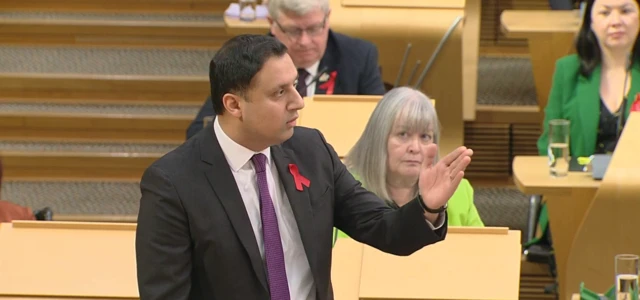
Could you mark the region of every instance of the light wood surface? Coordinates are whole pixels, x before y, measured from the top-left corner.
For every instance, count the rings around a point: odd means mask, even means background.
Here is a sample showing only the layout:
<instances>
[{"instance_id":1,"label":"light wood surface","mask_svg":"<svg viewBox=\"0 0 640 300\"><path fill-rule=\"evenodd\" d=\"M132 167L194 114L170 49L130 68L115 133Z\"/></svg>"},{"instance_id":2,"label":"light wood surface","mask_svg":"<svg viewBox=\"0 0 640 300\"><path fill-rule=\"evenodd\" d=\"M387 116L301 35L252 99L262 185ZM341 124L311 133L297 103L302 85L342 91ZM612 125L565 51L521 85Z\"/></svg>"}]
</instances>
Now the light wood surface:
<instances>
[{"instance_id":1,"label":"light wood surface","mask_svg":"<svg viewBox=\"0 0 640 300\"><path fill-rule=\"evenodd\" d=\"M518 299L521 259L520 231L510 231L506 228L490 228L450 227L446 239L434 245L430 245L411 255L406 257L390 255L370 247L364 248L360 297L364 299ZM487 276L487 270L491 270L490 276Z\"/></svg>"},{"instance_id":2,"label":"light wood surface","mask_svg":"<svg viewBox=\"0 0 640 300\"><path fill-rule=\"evenodd\" d=\"M3 98L35 98L44 99L48 98L85 99L94 99L118 101L168 101L172 102L183 101L187 104L202 104L210 92L209 80L207 76L162 76L140 75L100 75L78 74L28 73L0 73L0 88Z\"/></svg>"},{"instance_id":3,"label":"light wood surface","mask_svg":"<svg viewBox=\"0 0 640 300\"><path fill-rule=\"evenodd\" d=\"M364 245L350 238L342 238L337 240L333 249L331 278L335 300L359 300L360 283Z\"/></svg>"},{"instance_id":4,"label":"light wood surface","mask_svg":"<svg viewBox=\"0 0 640 300\"><path fill-rule=\"evenodd\" d=\"M117 20L101 19L89 20L63 19L13 18L3 19L0 15L0 43L7 44L32 45L54 45L128 47L132 46L146 48L189 48L210 49L220 47L225 41L231 37L226 31L223 21L195 21L189 22L181 21Z\"/></svg>"},{"instance_id":5,"label":"light wood surface","mask_svg":"<svg viewBox=\"0 0 640 300\"><path fill-rule=\"evenodd\" d=\"M586 287L593 291L604 292L615 283L615 254L640 254L640 241L634 236L640 226L640 220L637 215L640 210L640 162L637 158L637 153L640 148L640 140L637 135L640 130L640 112L633 112L630 116L614 152L600 187L589 207L586 211L582 222L576 233L569 255L567 269L571 270L567 276L567 284L572 287L584 282Z\"/></svg>"},{"instance_id":6,"label":"light wood surface","mask_svg":"<svg viewBox=\"0 0 640 300\"><path fill-rule=\"evenodd\" d=\"M514 159L513 166L513 172L514 182L521 192L527 195L541 195L546 203L552 231L554 251L556 261L559 287L559 293L562 299L567 299L571 293L578 291L578 286L568 286L566 276L571 270L566 267L573 240L589 206L596 192L600 186L600 182L593 179L590 174L579 172L569 172L568 176L560 178L550 177L547 156L519 156Z\"/></svg>"},{"instance_id":7,"label":"light wood surface","mask_svg":"<svg viewBox=\"0 0 640 300\"><path fill-rule=\"evenodd\" d=\"M539 107L542 111L546 105L552 81L552 77L555 69L555 62L560 58L574 52L574 38L580 24L579 11L555 11L543 10L539 11L529 10L504 10L501 16L501 29L509 38L527 38L528 44Z\"/></svg>"},{"instance_id":8,"label":"light wood surface","mask_svg":"<svg viewBox=\"0 0 640 300\"><path fill-rule=\"evenodd\" d=\"M565 10L504 10L501 16L501 25L504 31L510 36L523 38L527 38L533 35L539 34L544 35L548 33L567 33L574 34L579 28L580 22L578 9L569 11Z\"/></svg>"},{"instance_id":9,"label":"light wood surface","mask_svg":"<svg viewBox=\"0 0 640 300\"><path fill-rule=\"evenodd\" d=\"M340 158L344 158L360 137L365 128L372 113L382 96L365 96L343 95L325 96L317 95L312 98L311 97L305 98L305 107L299 114L298 125L306 127L315 128L321 131L327 141L334 149Z\"/></svg>"},{"instance_id":10,"label":"light wood surface","mask_svg":"<svg viewBox=\"0 0 640 300\"><path fill-rule=\"evenodd\" d=\"M252 34L267 34L269 31L269 22L265 19L256 19L255 21L249 22L239 20L239 18L224 16L224 21L227 34L231 35Z\"/></svg>"},{"instance_id":11,"label":"light wood surface","mask_svg":"<svg viewBox=\"0 0 640 300\"><path fill-rule=\"evenodd\" d=\"M138 297L134 250L135 224L95 223L19 222L0 224L0 268L0 295L75 297L132 298ZM24 267L30 265L26 261L37 262L34 268Z\"/></svg>"},{"instance_id":12,"label":"light wood surface","mask_svg":"<svg viewBox=\"0 0 640 300\"><path fill-rule=\"evenodd\" d=\"M5 179L28 178L37 178L45 176L51 178L84 177L95 177L117 179L140 179L145 170L165 153L137 153L125 152L121 153L93 152L69 152L37 151L0 151L5 169L4 173Z\"/></svg>"},{"instance_id":13,"label":"light wood surface","mask_svg":"<svg viewBox=\"0 0 640 300\"><path fill-rule=\"evenodd\" d=\"M338 240L334 249L332 265L332 279L336 300L354 300L368 298L371 293L377 293L376 299L415 299L419 295L423 295L422 299L517 299L520 268L520 231L510 231L506 228L472 228L450 227L447 239L437 244L428 246L409 257L402 257L386 254L348 238ZM85 299L103 300L122 299L137 299L134 240L136 224L127 223L42 222L26 221L0 224L0 252L0 300L26 300L45 299L50 300ZM38 272L26 267L25 259L15 259L22 257L38 257ZM466 278L468 289L457 288L461 274ZM489 269L494 270L491 277L481 276ZM430 289L421 288L429 281ZM42 245L48 245L44 252ZM424 297L426 289L430 293Z\"/></svg>"},{"instance_id":14,"label":"light wood surface","mask_svg":"<svg viewBox=\"0 0 640 300\"><path fill-rule=\"evenodd\" d=\"M61 113L44 111L36 112L28 111L4 112L0 111L0 139L10 139L33 138L39 137L46 138L56 137L65 140L69 138L85 138L85 140L96 140L109 141L113 139L127 140L136 142L141 141L169 141L179 144L185 140L186 129L196 115L158 115L127 113L91 113L74 111L73 113Z\"/></svg>"},{"instance_id":15,"label":"light wood surface","mask_svg":"<svg viewBox=\"0 0 640 300\"><path fill-rule=\"evenodd\" d=\"M341 0L341 5L348 7L370 7L393 8L459 8L463 8L465 4L465 0L450 0L446 1L438 0L423 0L419 1L411 0Z\"/></svg>"},{"instance_id":16,"label":"light wood surface","mask_svg":"<svg viewBox=\"0 0 640 300\"><path fill-rule=\"evenodd\" d=\"M26 10L39 11L63 11L101 12L156 13L172 13L181 12L185 13L220 14L225 10L231 1L229 0L93 0L89 1L83 0L59 0L53 3L49 0L2 0L0 3L0 10L11 10L22 11Z\"/></svg>"}]
</instances>

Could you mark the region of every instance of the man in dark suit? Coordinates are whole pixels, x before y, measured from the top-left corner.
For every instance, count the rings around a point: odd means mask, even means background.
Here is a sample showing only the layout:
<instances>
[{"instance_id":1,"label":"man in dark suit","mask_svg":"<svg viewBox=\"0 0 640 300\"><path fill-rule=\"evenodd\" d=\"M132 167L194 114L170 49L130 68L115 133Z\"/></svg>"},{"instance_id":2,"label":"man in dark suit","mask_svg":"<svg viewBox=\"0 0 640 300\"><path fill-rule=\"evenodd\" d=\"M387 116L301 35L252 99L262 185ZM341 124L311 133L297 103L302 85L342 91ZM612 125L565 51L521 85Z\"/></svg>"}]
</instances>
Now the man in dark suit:
<instances>
[{"instance_id":1,"label":"man in dark suit","mask_svg":"<svg viewBox=\"0 0 640 300\"><path fill-rule=\"evenodd\" d=\"M299 93L304 97L316 94L357 95L381 95L385 93L385 88L382 80L378 63L378 52L376 46L369 42L334 32L329 29L330 11L328 0L298 0L294 1L270 0L268 4L271 28L270 33L287 46L289 54L298 70L300 78ZM196 117L187 130L187 139L193 136L203 128L203 118L214 115L211 97L208 97Z\"/></svg>"},{"instance_id":2,"label":"man in dark suit","mask_svg":"<svg viewBox=\"0 0 640 300\"><path fill-rule=\"evenodd\" d=\"M444 239L446 232L446 203L457 187L471 158L472 150L461 147L434 164L437 146L433 146L423 155L417 152L424 166L419 182L420 195L400 209L392 209L353 178L319 131L295 126L299 111L305 104L296 89L298 74L285 46L276 39L266 35L242 35L229 40L216 54L210 64L211 89L217 118L201 132L151 165L144 173L141 183L141 198L136 236L136 248L138 283L141 300L214 300L218 299L259 300L333 300L331 277L332 238L334 226L361 242L395 255L409 255L425 246Z\"/></svg>"}]
</instances>

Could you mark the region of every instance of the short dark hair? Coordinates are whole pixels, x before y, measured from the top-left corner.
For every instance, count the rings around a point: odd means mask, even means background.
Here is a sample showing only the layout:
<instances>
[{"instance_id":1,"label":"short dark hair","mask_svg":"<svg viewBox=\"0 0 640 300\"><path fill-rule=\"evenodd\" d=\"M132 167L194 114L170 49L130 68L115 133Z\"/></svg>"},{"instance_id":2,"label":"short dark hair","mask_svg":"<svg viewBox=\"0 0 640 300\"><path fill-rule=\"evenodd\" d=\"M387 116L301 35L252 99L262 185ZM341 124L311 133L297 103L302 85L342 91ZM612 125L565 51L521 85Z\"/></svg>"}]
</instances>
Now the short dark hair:
<instances>
[{"instance_id":1,"label":"short dark hair","mask_svg":"<svg viewBox=\"0 0 640 300\"><path fill-rule=\"evenodd\" d=\"M581 27L579 30L575 45L577 54L580 61L580 74L589 78L593 71L601 62L602 51L598 42L597 38L591 29L591 22L592 24L591 13L595 0L588 0L586 4ZM634 64L639 57L640 59L640 40L637 36L632 50L630 64ZM635 1L640 5L640 0Z\"/></svg>"},{"instance_id":2,"label":"short dark hair","mask_svg":"<svg viewBox=\"0 0 640 300\"><path fill-rule=\"evenodd\" d=\"M272 57L281 57L287 53L287 47L275 38L267 35L255 35L247 34L234 37L227 41L223 45L216 53L210 63L209 74L212 102L214 111L218 116L224 113L224 107L222 101L222 97L227 93L235 93L242 94L248 90L255 75L260 71L267 60Z\"/></svg>"}]
</instances>

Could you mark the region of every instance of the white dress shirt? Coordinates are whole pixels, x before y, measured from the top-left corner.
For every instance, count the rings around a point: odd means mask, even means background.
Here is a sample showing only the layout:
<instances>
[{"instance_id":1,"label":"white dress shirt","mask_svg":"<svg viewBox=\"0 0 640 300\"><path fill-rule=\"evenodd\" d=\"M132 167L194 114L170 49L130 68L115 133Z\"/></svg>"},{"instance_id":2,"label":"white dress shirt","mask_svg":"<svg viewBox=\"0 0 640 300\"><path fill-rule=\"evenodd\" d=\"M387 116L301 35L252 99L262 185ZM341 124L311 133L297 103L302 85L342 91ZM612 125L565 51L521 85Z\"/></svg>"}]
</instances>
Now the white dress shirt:
<instances>
[{"instance_id":1,"label":"white dress shirt","mask_svg":"<svg viewBox=\"0 0 640 300\"><path fill-rule=\"evenodd\" d=\"M314 96L316 88L316 83L317 81L312 84L309 85L309 84L317 74L318 73L319 63L321 61L318 61L312 65L308 68L304 68L309 74L305 80L305 84L308 85L307 88L307 97L311 97Z\"/></svg>"},{"instance_id":2,"label":"white dress shirt","mask_svg":"<svg viewBox=\"0 0 640 300\"><path fill-rule=\"evenodd\" d=\"M266 175L269 191L275 210L284 253L285 266L291 299L316 300L316 288L294 215L286 193L280 180L277 170L270 153L270 148L259 151L267 157L266 166L267 170ZM216 136L234 177L249 217L257 242L260 253L264 262L264 247L261 218L259 192L257 185L257 175L251 159L255 152L244 147L233 141L229 136L225 134L216 118L213 125Z\"/></svg>"}]
</instances>

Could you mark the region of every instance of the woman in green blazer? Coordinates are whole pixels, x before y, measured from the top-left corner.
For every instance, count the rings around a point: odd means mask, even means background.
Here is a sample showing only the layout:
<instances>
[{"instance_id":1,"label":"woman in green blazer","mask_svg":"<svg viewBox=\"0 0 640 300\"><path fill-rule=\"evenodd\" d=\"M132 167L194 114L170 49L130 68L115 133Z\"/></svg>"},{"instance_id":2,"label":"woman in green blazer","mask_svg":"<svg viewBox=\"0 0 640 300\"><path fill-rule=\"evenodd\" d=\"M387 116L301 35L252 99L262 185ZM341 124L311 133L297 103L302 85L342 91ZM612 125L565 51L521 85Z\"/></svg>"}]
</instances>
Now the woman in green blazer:
<instances>
[{"instance_id":1,"label":"woman in green blazer","mask_svg":"<svg viewBox=\"0 0 640 300\"><path fill-rule=\"evenodd\" d=\"M361 182L363 186L383 199L387 200L389 205L393 207L399 207L416 197L418 177L422 168L422 159L427 145L439 142L439 123L436 112L428 97L419 91L406 87L400 87L391 90L379 101L370 118L361 136L345 159L345 163L353 176ZM448 202L447 213L447 224L451 226L484 226L473 201L473 189L468 181L463 179L454 194ZM337 236L345 236L342 232L337 232Z\"/></svg>"},{"instance_id":2,"label":"woman in green blazer","mask_svg":"<svg viewBox=\"0 0 640 300\"><path fill-rule=\"evenodd\" d=\"M539 155L547 155L549 121L555 119L566 119L570 121L570 157L587 157L593 154L613 152L625 123L636 94L640 91L640 46L638 37L639 27L638 15L640 0L588 0L586 6L583 21L576 42L576 54L563 57L556 62L556 67L545 113L543 132L537 143ZM539 237L546 235L548 219L544 205L539 218ZM540 237L529 243L537 243Z\"/></svg>"}]
</instances>

